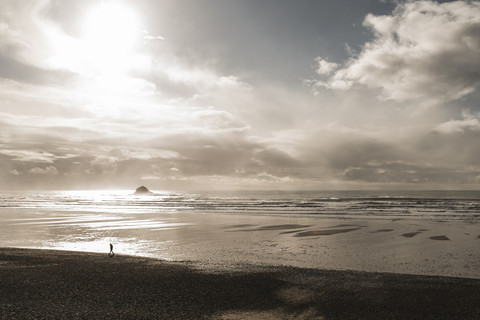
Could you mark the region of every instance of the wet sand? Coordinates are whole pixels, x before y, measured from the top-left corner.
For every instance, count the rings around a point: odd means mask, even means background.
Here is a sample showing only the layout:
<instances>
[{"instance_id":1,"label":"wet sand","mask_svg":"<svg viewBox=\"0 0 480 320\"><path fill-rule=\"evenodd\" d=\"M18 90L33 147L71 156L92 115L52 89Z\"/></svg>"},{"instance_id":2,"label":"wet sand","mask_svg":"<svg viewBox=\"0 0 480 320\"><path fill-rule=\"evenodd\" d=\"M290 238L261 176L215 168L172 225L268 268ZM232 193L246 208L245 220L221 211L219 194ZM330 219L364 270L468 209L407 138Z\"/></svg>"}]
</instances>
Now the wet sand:
<instances>
[{"instance_id":1,"label":"wet sand","mask_svg":"<svg viewBox=\"0 0 480 320\"><path fill-rule=\"evenodd\" d=\"M111 242L115 247L115 251L124 255L145 256L172 261L192 261L206 265L232 265L243 263L320 269L448 276L480 279L480 240L478 233L480 222L475 220L441 222L436 220L406 218L402 219L325 217L314 215L238 215L219 213L200 214L184 213L128 213L104 212L96 213L60 212L56 213L44 212L40 214L35 210L2 209L2 219L0 223L0 247L16 247L91 252L106 252Z\"/></svg>"},{"instance_id":2,"label":"wet sand","mask_svg":"<svg viewBox=\"0 0 480 320\"><path fill-rule=\"evenodd\" d=\"M105 254L75 252L2 248L0 252L0 319L224 319L441 319L480 319L480 279L473 279L348 271L343 271L250 265L240 267L202 269L191 263L166 262L161 260L120 255L110 258Z\"/></svg>"}]
</instances>

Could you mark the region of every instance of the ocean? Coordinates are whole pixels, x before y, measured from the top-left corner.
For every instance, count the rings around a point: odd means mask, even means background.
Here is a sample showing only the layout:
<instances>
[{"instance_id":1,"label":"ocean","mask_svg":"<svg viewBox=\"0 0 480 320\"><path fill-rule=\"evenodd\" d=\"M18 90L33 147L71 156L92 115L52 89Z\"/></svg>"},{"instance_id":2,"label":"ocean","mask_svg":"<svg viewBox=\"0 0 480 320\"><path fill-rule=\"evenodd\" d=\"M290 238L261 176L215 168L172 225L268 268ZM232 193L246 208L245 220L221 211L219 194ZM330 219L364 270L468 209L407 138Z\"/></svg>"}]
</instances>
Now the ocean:
<instances>
[{"instance_id":1,"label":"ocean","mask_svg":"<svg viewBox=\"0 0 480 320\"><path fill-rule=\"evenodd\" d=\"M217 212L229 214L300 214L330 216L362 216L374 218L395 217L405 217L424 219L441 218L450 219L476 219L480 214L480 191L217 191L185 192L155 191L153 195L138 196L129 190L89 190L85 191L6 192L0 193L0 208L32 209L37 211L78 212L147 213L171 213L184 212L205 214Z\"/></svg>"},{"instance_id":2,"label":"ocean","mask_svg":"<svg viewBox=\"0 0 480 320\"><path fill-rule=\"evenodd\" d=\"M141 255L173 261L191 261L200 265L236 265L244 263L287 265L306 267L448 275L455 276L480 277L480 238L480 191L212 191L190 192L154 191L153 195L134 195L132 190L78 190L72 191L0 192L0 246L88 251L108 253L111 242L117 254Z\"/></svg>"}]
</instances>

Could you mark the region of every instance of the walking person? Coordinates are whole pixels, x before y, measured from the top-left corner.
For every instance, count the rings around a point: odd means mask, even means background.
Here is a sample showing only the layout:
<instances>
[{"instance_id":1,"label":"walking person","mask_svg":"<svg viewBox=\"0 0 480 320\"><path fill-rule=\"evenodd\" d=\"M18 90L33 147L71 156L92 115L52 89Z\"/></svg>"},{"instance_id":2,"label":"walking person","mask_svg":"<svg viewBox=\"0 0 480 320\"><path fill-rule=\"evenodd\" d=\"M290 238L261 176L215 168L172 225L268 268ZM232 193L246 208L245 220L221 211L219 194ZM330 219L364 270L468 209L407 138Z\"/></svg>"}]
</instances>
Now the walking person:
<instances>
[{"instance_id":1,"label":"walking person","mask_svg":"<svg viewBox=\"0 0 480 320\"><path fill-rule=\"evenodd\" d=\"M110 249L109 256L112 257L115 255L113 251L113 246L110 242Z\"/></svg>"}]
</instances>

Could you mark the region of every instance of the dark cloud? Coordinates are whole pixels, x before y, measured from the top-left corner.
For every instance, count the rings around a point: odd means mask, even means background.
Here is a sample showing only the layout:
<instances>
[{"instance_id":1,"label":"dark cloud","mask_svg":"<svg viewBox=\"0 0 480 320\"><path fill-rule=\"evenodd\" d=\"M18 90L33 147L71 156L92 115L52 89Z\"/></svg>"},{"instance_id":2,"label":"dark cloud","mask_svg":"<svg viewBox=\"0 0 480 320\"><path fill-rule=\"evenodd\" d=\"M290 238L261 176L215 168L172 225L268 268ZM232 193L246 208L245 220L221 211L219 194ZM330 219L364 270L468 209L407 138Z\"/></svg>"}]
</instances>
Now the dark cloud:
<instances>
[{"instance_id":1,"label":"dark cloud","mask_svg":"<svg viewBox=\"0 0 480 320\"><path fill-rule=\"evenodd\" d=\"M480 131L472 131L445 133L435 131L419 140L419 153L428 155L428 159L431 159L432 162L439 165L452 165L464 167L467 170L474 170L479 168L480 150L476 145L477 145L480 138Z\"/></svg>"},{"instance_id":2,"label":"dark cloud","mask_svg":"<svg viewBox=\"0 0 480 320\"><path fill-rule=\"evenodd\" d=\"M344 179L349 180L363 182L368 182L390 184L399 184L408 185L408 184L429 186L429 187L442 185L445 186L471 186L477 184L480 174L480 170L476 169L465 170L463 167L445 167L403 163L401 162L394 162L392 163L385 163L369 164L359 167L352 167L345 170L344 175Z\"/></svg>"}]
</instances>

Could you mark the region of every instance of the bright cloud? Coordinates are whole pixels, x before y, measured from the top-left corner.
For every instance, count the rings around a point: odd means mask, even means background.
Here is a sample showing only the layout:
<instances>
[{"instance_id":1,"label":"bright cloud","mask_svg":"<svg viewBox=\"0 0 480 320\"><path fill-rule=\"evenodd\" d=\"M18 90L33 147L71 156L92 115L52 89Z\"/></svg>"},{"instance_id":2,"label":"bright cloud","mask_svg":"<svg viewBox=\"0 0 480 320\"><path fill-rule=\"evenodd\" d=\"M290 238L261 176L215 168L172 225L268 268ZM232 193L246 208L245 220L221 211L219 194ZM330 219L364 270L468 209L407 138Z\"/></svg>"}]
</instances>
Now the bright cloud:
<instances>
[{"instance_id":1,"label":"bright cloud","mask_svg":"<svg viewBox=\"0 0 480 320\"><path fill-rule=\"evenodd\" d=\"M373 40L365 44L358 56L354 57L333 74L329 76L336 65L317 57L318 73L329 77L318 82L317 85L329 88L346 89L358 84L381 89L383 98L399 101L408 101L441 102L455 100L473 91L480 80L480 3L460 1L440 4L432 1L415 1L399 5L392 15L384 16L368 15L363 24L373 32Z\"/></svg>"},{"instance_id":2,"label":"bright cloud","mask_svg":"<svg viewBox=\"0 0 480 320\"><path fill-rule=\"evenodd\" d=\"M337 69L339 65L337 63L329 62L319 57L318 56L315 60L318 64L317 73L320 75L330 75L333 71Z\"/></svg>"},{"instance_id":3,"label":"bright cloud","mask_svg":"<svg viewBox=\"0 0 480 320\"><path fill-rule=\"evenodd\" d=\"M468 112L463 112L462 119L456 120L450 120L446 122L440 124L436 127L436 131L444 133L463 133L466 131L475 131L480 132L480 114L474 115Z\"/></svg>"},{"instance_id":4,"label":"bright cloud","mask_svg":"<svg viewBox=\"0 0 480 320\"><path fill-rule=\"evenodd\" d=\"M55 155L51 153L41 151L25 150L0 150L0 154L6 155L12 157L14 160L23 162L46 163L54 163Z\"/></svg>"},{"instance_id":5,"label":"bright cloud","mask_svg":"<svg viewBox=\"0 0 480 320\"><path fill-rule=\"evenodd\" d=\"M53 166L49 166L45 168L42 168L36 167L29 170L29 174L30 173L37 175L57 175L58 173L57 169Z\"/></svg>"}]
</instances>

